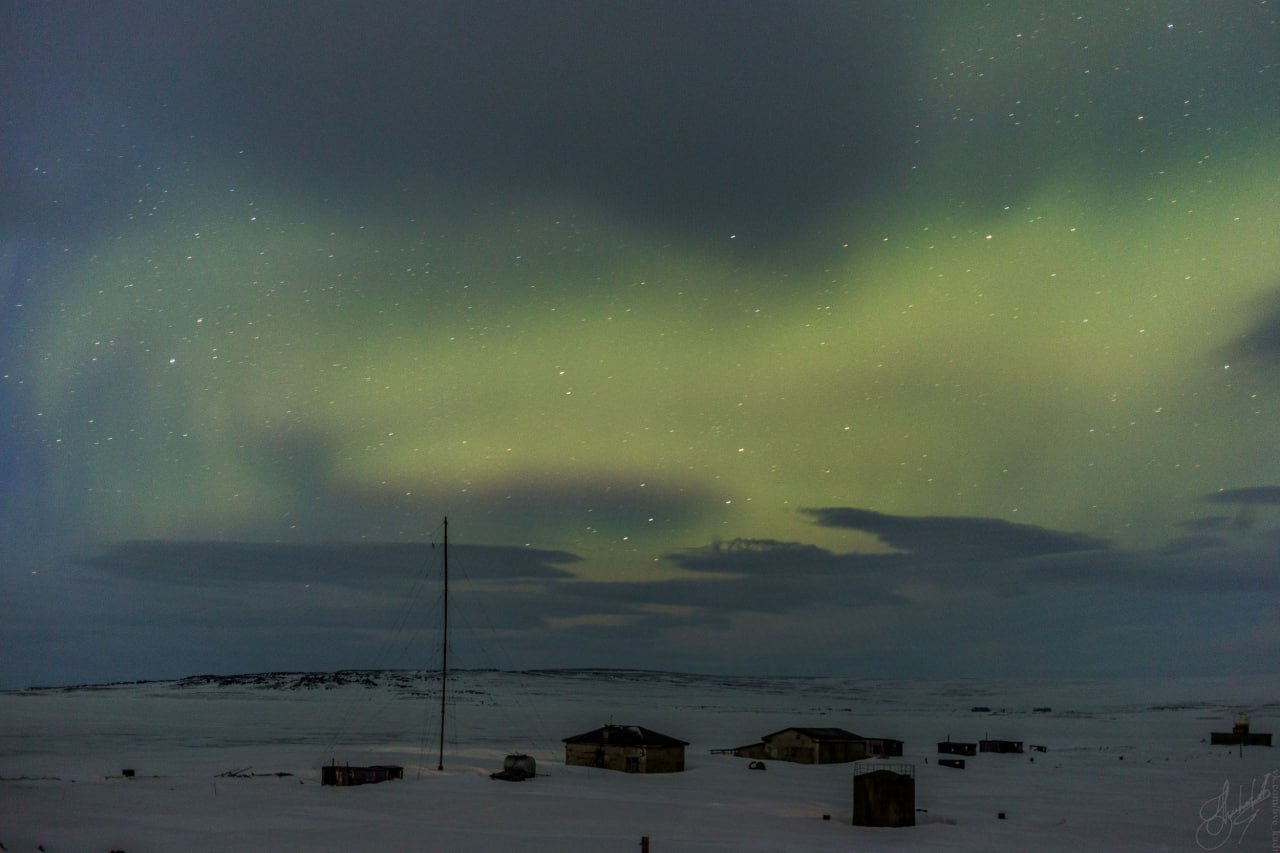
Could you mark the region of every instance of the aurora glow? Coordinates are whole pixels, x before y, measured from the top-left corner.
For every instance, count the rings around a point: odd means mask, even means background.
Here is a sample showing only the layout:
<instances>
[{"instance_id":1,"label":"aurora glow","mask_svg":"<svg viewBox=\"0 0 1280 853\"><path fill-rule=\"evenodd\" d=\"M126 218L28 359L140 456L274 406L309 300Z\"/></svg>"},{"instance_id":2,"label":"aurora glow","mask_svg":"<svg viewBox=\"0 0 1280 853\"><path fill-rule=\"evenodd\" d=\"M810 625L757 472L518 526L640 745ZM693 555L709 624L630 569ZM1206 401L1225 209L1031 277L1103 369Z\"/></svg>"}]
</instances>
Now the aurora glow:
<instances>
[{"instance_id":1,"label":"aurora glow","mask_svg":"<svg viewBox=\"0 0 1280 853\"><path fill-rule=\"evenodd\" d=\"M646 4L645 16L595 3L435 4L429 9L279 3L182 8L132 1L57 13L35 3L8 6L5 161L0 394L6 413L0 591L5 601L3 683L382 664L364 632L317 634L344 607L373 613L398 593L384 575L376 592L356 557L325 573L322 543L422 543L447 513L463 543L542 553L525 569L487 572L512 558L475 550L475 606L489 607L521 666L619 665L728 671L1128 673L1276 670L1280 467L1280 35L1273 3L1245 1L1114 10L1113 3L1045 4ZM314 579L277 554L232 583L219 549L275 542L315 569ZM164 566L204 582L202 649L183 648L193 626ZM887 533L909 523L975 543L952 551ZM872 647L886 632L911 634L890 650Z\"/></svg>"}]
</instances>

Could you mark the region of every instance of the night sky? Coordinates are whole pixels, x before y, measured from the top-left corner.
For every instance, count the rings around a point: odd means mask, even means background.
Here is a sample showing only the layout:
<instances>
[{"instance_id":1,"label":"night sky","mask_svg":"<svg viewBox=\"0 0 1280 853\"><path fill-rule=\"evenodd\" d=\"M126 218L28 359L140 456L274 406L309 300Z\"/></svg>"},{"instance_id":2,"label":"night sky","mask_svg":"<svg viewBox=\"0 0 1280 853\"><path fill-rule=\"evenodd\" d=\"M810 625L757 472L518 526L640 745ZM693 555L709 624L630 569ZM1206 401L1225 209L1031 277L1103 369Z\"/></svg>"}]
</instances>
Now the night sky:
<instances>
[{"instance_id":1,"label":"night sky","mask_svg":"<svg viewBox=\"0 0 1280 853\"><path fill-rule=\"evenodd\" d=\"M1277 673L1280 647L1280 4L1266 0L1119 2L702 1L138 2L0 4L0 687L178 676L195 673L436 665L442 518L449 516L452 654L460 666L611 666L735 673L958 677Z\"/></svg>"}]
</instances>

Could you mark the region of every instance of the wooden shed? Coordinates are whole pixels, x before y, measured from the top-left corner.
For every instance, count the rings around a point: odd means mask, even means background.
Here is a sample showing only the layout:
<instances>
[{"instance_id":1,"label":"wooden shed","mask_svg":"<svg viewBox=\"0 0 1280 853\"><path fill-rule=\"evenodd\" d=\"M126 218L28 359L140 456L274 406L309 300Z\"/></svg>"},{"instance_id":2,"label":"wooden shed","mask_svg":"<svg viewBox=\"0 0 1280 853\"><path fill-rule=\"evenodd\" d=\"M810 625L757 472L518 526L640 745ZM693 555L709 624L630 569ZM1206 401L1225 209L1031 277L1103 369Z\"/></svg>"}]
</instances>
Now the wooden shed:
<instances>
[{"instance_id":1,"label":"wooden shed","mask_svg":"<svg viewBox=\"0 0 1280 853\"><path fill-rule=\"evenodd\" d=\"M985 739L979 741L979 752L1004 753L1023 753L1023 742L1019 741L1002 740L994 739Z\"/></svg>"},{"instance_id":2,"label":"wooden shed","mask_svg":"<svg viewBox=\"0 0 1280 853\"><path fill-rule=\"evenodd\" d=\"M322 767L321 785L349 786L378 783L396 779L403 779L403 767L396 765L375 765L365 766L339 765L332 763Z\"/></svg>"},{"instance_id":3,"label":"wooden shed","mask_svg":"<svg viewBox=\"0 0 1280 853\"><path fill-rule=\"evenodd\" d=\"M866 757L901 757L903 754L904 742L896 739L882 738L865 738L866 752Z\"/></svg>"},{"instance_id":4,"label":"wooden shed","mask_svg":"<svg viewBox=\"0 0 1280 853\"><path fill-rule=\"evenodd\" d=\"M814 764L845 763L873 756L902 756L903 741L883 738L866 738L843 729L832 727L791 727L764 736L760 743L739 747L730 751L736 756L758 759L769 759Z\"/></svg>"},{"instance_id":5,"label":"wooden shed","mask_svg":"<svg viewBox=\"0 0 1280 853\"><path fill-rule=\"evenodd\" d=\"M947 741L937 743L937 753L946 754L973 756L977 755L977 744L972 742L954 742L948 739Z\"/></svg>"},{"instance_id":6,"label":"wooden shed","mask_svg":"<svg viewBox=\"0 0 1280 853\"><path fill-rule=\"evenodd\" d=\"M685 770L685 748L689 743L640 726L622 725L607 725L600 728L564 739L566 764L601 768L633 773L654 773L679 772Z\"/></svg>"},{"instance_id":7,"label":"wooden shed","mask_svg":"<svg viewBox=\"0 0 1280 853\"><path fill-rule=\"evenodd\" d=\"M885 765L873 762L855 772L853 790L853 825L877 827L909 827L915 825L915 782L913 765Z\"/></svg>"}]
</instances>

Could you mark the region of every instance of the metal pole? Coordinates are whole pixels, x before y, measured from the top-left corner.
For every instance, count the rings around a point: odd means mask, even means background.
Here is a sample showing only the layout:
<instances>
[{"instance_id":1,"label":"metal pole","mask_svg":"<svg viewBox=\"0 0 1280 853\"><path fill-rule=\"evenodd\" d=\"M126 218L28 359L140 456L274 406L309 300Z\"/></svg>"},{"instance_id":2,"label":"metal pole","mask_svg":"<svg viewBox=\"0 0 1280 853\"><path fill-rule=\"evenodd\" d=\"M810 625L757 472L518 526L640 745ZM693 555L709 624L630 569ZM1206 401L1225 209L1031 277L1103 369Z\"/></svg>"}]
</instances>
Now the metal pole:
<instances>
[{"instance_id":1,"label":"metal pole","mask_svg":"<svg viewBox=\"0 0 1280 853\"><path fill-rule=\"evenodd\" d=\"M438 771L443 771L443 758L445 731L446 696L448 665L448 524L446 515L443 524L443 596L442 619L442 654L441 677L441 698Z\"/></svg>"}]
</instances>

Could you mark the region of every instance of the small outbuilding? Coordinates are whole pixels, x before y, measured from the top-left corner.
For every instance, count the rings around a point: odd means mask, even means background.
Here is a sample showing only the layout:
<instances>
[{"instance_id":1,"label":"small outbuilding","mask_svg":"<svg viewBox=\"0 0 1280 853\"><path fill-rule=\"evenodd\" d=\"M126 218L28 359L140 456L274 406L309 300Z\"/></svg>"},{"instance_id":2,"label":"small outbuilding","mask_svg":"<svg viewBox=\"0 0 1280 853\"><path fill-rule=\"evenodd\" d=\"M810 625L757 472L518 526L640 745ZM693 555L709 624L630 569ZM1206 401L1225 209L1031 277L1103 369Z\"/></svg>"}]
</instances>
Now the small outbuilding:
<instances>
[{"instance_id":1,"label":"small outbuilding","mask_svg":"<svg viewBox=\"0 0 1280 853\"><path fill-rule=\"evenodd\" d=\"M1007 754L1012 753L1020 754L1024 751L1023 746L1023 742L1018 741L991 739L979 740L978 748L980 752L1003 753Z\"/></svg>"},{"instance_id":2,"label":"small outbuilding","mask_svg":"<svg viewBox=\"0 0 1280 853\"><path fill-rule=\"evenodd\" d=\"M853 780L853 825L875 827L907 827L915 825L915 782L913 765L886 765L878 763L871 763L856 771Z\"/></svg>"},{"instance_id":3,"label":"small outbuilding","mask_svg":"<svg viewBox=\"0 0 1280 853\"><path fill-rule=\"evenodd\" d=\"M896 739L882 738L864 738L866 757L899 757L903 756L904 742Z\"/></svg>"},{"instance_id":4,"label":"small outbuilding","mask_svg":"<svg viewBox=\"0 0 1280 853\"><path fill-rule=\"evenodd\" d=\"M564 739L566 751L565 764L594 767L633 773L654 773L679 772L685 770L685 749L689 743L640 726L624 725L607 725L600 728Z\"/></svg>"},{"instance_id":5,"label":"small outbuilding","mask_svg":"<svg viewBox=\"0 0 1280 853\"><path fill-rule=\"evenodd\" d=\"M949 739L948 740L937 744L937 753L970 756L975 756L977 753L977 744L972 742L954 742Z\"/></svg>"},{"instance_id":6,"label":"small outbuilding","mask_svg":"<svg viewBox=\"0 0 1280 853\"><path fill-rule=\"evenodd\" d=\"M351 786L376 783L403 778L403 767L396 765L375 765L365 766L339 765L332 763L322 767L321 784L333 786Z\"/></svg>"}]
</instances>

